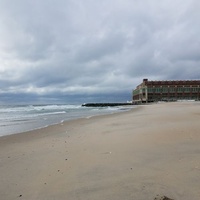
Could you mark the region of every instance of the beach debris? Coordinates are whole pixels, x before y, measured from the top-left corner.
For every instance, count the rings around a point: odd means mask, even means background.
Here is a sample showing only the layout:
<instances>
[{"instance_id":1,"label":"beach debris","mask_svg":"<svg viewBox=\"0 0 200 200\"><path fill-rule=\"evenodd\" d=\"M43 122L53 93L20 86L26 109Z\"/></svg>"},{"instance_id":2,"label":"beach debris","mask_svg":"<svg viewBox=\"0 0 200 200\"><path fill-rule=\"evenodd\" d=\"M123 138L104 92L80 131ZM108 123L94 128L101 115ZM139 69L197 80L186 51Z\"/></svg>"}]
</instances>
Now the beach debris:
<instances>
[{"instance_id":1,"label":"beach debris","mask_svg":"<svg viewBox=\"0 0 200 200\"><path fill-rule=\"evenodd\" d=\"M19 195L19 197L22 197L22 195Z\"/></svg>"},{"instance_id":2,"label":"beach debris","mask_svg":"<svg viewBox=\"0 0 200 200\"><path fill-rule=\"evenodd\" d=\"M104 152L106 153L102 153L105 154L111 154L113 152Z\"/></svg>"},{"instance_id":3,"label":"beach debris","mask_svg":"<svg viewBox=\"0 0 200 200\"><path fill-rule=\"evenodd\" d=\"M173 199L166 197L168 196L164 196L156 195L158 196L153 199L156 200L173 200Z\"/></svg>"}]
</instances>

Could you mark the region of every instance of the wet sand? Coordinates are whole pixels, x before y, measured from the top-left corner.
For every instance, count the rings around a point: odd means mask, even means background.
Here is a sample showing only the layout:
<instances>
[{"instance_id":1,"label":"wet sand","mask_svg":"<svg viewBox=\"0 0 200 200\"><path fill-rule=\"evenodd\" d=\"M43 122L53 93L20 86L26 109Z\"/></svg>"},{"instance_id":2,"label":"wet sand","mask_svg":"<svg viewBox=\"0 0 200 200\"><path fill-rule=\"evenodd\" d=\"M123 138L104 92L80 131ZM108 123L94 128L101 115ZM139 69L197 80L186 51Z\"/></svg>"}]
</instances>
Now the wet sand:
<instances>
[{"instance_id":1,"label":"wet sand","mask_svg":"<svg viewBox=\"0 0 200 200\"><path fill-rule=\"evenodd\" d=\"M2 137L0 137L0 199L5 200L17 199L36 200L61 200L63 199L72 200L148 200L160 199L163 195L175 200L200 200L200 102L179 102L177 103L170 103L147 105L143 105L130 111L122 113L76 120L25 133Z\"/></svg>"}]
</instances>

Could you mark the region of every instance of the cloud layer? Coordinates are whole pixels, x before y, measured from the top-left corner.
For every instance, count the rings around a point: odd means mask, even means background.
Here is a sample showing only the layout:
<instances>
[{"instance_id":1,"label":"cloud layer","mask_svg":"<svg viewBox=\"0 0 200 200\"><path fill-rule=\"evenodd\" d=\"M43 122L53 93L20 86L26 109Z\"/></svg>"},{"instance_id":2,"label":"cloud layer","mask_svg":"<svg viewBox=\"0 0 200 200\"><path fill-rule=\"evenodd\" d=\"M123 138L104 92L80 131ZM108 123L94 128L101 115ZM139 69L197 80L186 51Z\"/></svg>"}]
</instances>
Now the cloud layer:
<instances>
[{"instance_id":1,"label":"cloud layer","mask_svg":"<svg viewBox=\"0 0 200 200\"><path fill-rule=\"evenodd\" d=\"M75 97L87 96L93 97L101 95L107 96L114 94L131 94L131 90L145 78L153 79L200 79L200 73L200 2L196 0L179 0L175 1L169 0L149 0L145 1L135 0L104 0L100 1L88 0L42 0L21 0L14 2L10 0L0 0L0 99L6 99L26 96L44 99L51 98L57 100L62 97L70 96Z\"/></svg>"}]
</instances>

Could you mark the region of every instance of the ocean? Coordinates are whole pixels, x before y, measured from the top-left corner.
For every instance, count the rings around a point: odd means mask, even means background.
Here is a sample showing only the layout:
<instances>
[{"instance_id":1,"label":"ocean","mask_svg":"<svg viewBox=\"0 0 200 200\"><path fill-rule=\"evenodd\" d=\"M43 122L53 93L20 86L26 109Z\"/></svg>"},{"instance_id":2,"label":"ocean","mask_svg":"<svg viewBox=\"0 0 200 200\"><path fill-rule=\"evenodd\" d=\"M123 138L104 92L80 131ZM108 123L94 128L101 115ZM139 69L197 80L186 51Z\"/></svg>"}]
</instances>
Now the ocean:
<instances>
[{"instance_id":1,"label":"ocean","mask_svg":"<svg viewBox=\"0 0 200 200\"><path fill-rule=\"evenodd\" d=\"M83 118L88 118L93 116L100 115L109 114L129 110L135 106L130 106L122 107L124 106L114 107L82 107L81 105L57 104L51 105L47 105L0 105L0 136L2 136L19 133L41 128L46 127L50 125L62 123L62 122L74 119Z\"/></svg>"}]
</instances>

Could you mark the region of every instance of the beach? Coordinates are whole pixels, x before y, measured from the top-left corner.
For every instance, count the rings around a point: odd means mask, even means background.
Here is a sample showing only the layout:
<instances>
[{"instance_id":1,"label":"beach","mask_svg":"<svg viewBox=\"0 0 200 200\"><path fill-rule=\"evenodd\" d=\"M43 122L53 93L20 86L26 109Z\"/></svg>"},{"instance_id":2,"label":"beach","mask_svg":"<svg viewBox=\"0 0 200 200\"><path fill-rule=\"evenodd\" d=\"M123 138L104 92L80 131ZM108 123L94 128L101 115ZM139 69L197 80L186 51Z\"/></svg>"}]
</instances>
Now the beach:
<instances>
[{"instance_id":1,"label":"beach","mask_svg":"<svg viewBox=\"0 0 200 200\"><path fill-rule=\"evenodd\" d=\"M30 200L58 200L62 199L75 200L152 200L161 198L165 196L171 199L178 200L200 200L200 102L174 102L146 105L141 105L129 111L107 115L73 120L44 128L23 133L0 137L0 199L5 200L23 199Z\"/></svg>"}]
</instances>

